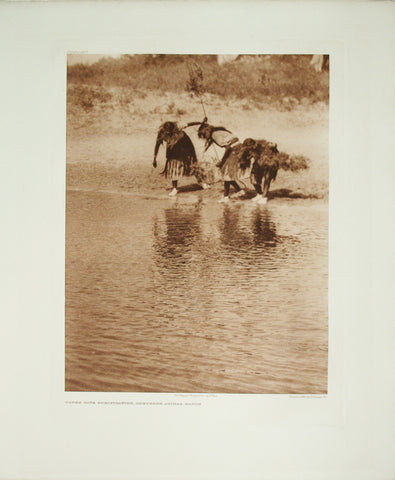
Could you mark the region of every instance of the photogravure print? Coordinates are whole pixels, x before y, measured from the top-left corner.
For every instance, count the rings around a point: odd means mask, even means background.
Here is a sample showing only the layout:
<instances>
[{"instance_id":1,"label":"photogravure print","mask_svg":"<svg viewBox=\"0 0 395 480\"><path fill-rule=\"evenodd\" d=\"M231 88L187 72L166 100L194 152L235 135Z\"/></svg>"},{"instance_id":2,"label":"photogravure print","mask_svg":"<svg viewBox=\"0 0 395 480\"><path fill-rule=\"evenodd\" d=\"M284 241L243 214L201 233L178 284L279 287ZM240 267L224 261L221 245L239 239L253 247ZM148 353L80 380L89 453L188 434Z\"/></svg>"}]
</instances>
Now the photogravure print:
<instances>
[{"instance_id":1,"label":"photogravure print","mask_svg":"<svg viewBox=\"0 0 395 480\"><path fill-rule=\"evenodd\" d=\"M329 56L323 55L124 55L105 56L69 54L68 59L67 96L66 295L65 360L65 390L84 392L142 392L327 394L328 353L328 194Z\"/></svg>"}]
</instances>

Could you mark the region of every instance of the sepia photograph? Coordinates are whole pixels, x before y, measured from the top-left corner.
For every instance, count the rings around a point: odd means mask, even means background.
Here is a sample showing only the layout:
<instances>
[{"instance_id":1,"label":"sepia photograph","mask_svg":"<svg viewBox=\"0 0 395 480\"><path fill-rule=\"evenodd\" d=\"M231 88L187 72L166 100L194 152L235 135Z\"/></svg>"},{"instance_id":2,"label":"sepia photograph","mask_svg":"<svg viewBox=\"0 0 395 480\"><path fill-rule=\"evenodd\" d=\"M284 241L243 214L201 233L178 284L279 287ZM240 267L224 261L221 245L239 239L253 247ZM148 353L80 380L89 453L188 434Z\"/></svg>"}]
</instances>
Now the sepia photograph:
<instances>
[{"instance_id":1,"label":"sepia photograph","mask_svg":"<svg viewBox=\"0 0 395 480\"><path fill-rule=\"evenodd\" d=\"M73 392L159 392L265 394L328 394L328 209L329 187L329 55L306 54L205 55L169 54L68 54L67 65L66 244L65 287L65 391Z\"/></svg>"},{"instance_id":2,"label":"sepia photograph","mask_svg":"<svg viewBox=\"0 0 395 480\"><path fill-rule=\"evenodd\" d=\"M350 1L335 2L179 1L50 1L42 2L0 2L0 47L3 70L0 76L1 287L0 480L394 480L394 351L395 225L393 216L395 167L394 2Z\"/></svg>"}]
</instances>

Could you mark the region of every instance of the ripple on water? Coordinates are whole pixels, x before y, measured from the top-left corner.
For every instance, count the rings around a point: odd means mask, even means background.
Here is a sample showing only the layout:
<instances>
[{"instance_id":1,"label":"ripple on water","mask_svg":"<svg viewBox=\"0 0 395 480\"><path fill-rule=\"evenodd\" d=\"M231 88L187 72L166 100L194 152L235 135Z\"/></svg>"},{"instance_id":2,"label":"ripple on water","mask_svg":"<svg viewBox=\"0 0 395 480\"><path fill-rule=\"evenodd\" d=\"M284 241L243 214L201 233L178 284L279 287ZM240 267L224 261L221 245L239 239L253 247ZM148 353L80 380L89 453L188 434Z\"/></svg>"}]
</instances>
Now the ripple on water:
<instances>
[{"instance_id":1,"label":"ripple on water","mask_svg":"<svg viewBox=\"0 0 395 480\"><path fill-rule=\"evenodd\" d=\"M67 200L66 295L66 390L117 391L287 393L325 393L327 380L327 207L294 202L284 205L272 201L264 209L241 202L234 208L196 200L182 203L152 200L140 197L101 193L69 192Z\"/></svg>"}]
</instances>

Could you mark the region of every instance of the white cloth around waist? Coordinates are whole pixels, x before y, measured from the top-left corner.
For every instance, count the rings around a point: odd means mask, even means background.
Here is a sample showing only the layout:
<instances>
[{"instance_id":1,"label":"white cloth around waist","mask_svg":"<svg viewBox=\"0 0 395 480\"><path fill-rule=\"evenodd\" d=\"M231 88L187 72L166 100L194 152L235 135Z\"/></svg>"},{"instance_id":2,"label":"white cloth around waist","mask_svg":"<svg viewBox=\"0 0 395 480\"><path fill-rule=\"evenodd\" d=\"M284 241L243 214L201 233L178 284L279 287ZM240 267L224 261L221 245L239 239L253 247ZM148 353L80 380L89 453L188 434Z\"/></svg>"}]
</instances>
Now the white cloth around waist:
<instances>
[{"instance_id":1,"label":"white cloth around waist","mask_svg":"<svg viewBox=\"0 0 395 480\"><path fill-rule=\"evenodd\" d=\"M217 145L221 147L225 147L233 143L234 144L239 143L238 139L233 133L223 130L219 130L212 133L212 138Z\"/></svg>"}]
</instances>

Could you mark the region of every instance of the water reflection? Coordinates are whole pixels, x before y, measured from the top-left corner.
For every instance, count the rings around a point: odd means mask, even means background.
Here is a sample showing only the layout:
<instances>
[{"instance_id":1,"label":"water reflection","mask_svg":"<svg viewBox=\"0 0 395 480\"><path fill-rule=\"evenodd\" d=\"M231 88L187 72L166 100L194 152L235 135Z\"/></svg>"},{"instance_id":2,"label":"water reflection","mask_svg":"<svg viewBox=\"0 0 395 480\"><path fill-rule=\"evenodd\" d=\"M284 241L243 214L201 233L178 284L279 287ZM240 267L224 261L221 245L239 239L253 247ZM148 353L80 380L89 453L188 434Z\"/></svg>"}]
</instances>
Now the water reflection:
<instances>
[{"instance_id":1,"label":"water reflection","mask_svg":"<svg viewBox=\"0 0 395 480\"><path fill-rule=\"evenodd\" d=\"M254 248L272 248L276 246L278 242L278 238L276 232L276 226L268 210L263 210L258 207L251 210L241 209L237 210L225 207L223 213L223 217L221 225L221 240L224 245L233 249L235 254Z\"/></svg>"},{"instance_id":2,"label":"water reflection","mask_svg":"<svg viewBox=\"0 0 395 480\"><path fill-rule=\"evenodd\" d=\"M269 211L258 208L255 212L253 216L251 224L251 228L253 239L253 243L256 245L262 245L267 248L272 248L276 247L279 240L276 231L276 224L271 218Z\"/></svg>"},{"instance_id":3,"label":"water reflection","mask_svg":"<svg viewBox=\"0 0 395 480\"><path fill-rule=\"evenodd\" d=\"M250 241L250 236L248 230L240 222L240 215L239 211L225 205L223 212L222 220L219 226L220 232L220 239L223 246L233 250L235 254L246 249Z\"/></svg>"},{"instance_id":4,"label":"water reflection","mask_svg":"<svg viewBox=\"0 0 395 480\"><path fill-rule=\"evenodd\" d=\"M66 289L66 369L67 389L98 391L157 391L279 393L316 393L325 391L327 342L326 278L327 258L327 213L296 205L289 208L274 204L264 208L245 202L235 202L228 206L189 197L178 199L170 205L127 196L78 194L68 198Z\"/></svg>"},{"instance_id":5,"label":"water reflection","mask_svg":"<svg viewBox=\"0 0 395 480\"><path fill-rule=\"evenodd\" d=\"M283 248L276 251L277 246L287 241L288 237L282 237L277 234L276 224L273 220L269 210L260 208L226 207L211 211L199 204L189 206L175 205L163 211L163 215L157 216L153 219L153 259L161 275L170 275L179 281L185 282L185 270L190 275L192 265L201 275L216 265L223 271L225 266L221 266L221 262L238 264L248 268L256 264L259 259L265 258L265 264L271 268L281 256Z\"/></svg>"},{"instance_id":6,"label":"water reflection","mask_svg":"<svg viewBox=\"0 0 395 480\"><path fill-rule=\"evenodd\" d=\"M187 264L191 257L192 248L199 237L200 231L200 222L201 224L199 209L195 207L185 209L174 206L164 210L164 219L155 217L153 221L154 257L157 264L162 267L165 265L180 267Z\"/></svg>"}]
</instances>

